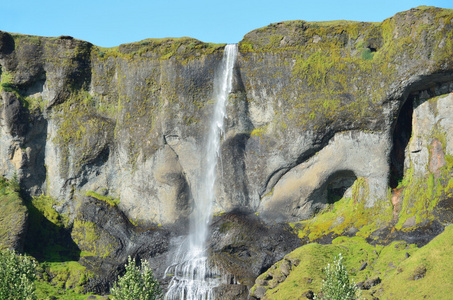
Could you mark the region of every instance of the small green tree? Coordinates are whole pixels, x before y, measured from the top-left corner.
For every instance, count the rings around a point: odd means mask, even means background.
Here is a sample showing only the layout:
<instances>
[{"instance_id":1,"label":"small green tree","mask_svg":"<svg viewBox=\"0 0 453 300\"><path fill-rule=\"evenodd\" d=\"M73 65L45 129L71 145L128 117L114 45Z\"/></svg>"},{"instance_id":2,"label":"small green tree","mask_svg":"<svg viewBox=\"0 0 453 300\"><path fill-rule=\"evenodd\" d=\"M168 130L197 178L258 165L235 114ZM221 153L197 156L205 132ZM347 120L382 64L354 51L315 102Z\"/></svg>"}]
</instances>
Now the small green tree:
<instances>
[{"instance_id":1,"label":"small green tree","mask_svg":"<svg viewBox=\"0 0 453 300\"><path fill-rule=\"evenodd\" d=\"M114 285L111 290L112 300L128 300L132 299L137 300L153 300L162 298L162 292L159 283L153 276L152 270L148 267L148 263L142 259L140 268L136 266L136 262L129 257L128 262L125 266L126 270L124 275L118 277L118 281L114 283Z\"/></svg>"},{"instance_id":2,"label":"small green tree","mask_svg":"<svg viewBox=\"0 0 453 300\"><path fill-rule=\"evenodd\" d=\"M343 258L341 252L334 260L333 264L330 264L325 268L326 278L323 282L320 295L316 295L315 299L336 300L350 300L357 299L357 294L358 290L354 283L350 281L348 273L342 262Z\"/></svg>"},{"instance_id":3,"label":"small green tree","mask_svg":"<svg viewBox=\"0 0 453 300\"><path fill-rule=\"evenodd\" d=\"M36 278L36 263L28 257L16 254L13 250L4 250L0 252L0 299L32 300L36 299L34 281Z\"/></svg>"}]
</instances>

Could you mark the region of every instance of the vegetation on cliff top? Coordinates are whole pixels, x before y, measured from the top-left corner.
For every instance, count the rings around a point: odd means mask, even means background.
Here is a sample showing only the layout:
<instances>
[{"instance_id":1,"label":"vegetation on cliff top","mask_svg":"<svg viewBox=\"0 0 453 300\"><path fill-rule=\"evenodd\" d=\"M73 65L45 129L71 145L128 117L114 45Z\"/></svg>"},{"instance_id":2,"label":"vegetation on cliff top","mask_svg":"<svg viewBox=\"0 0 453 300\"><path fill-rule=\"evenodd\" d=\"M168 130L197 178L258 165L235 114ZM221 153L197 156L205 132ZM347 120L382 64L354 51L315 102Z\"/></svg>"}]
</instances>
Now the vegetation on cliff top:
<instances>
[{"instance_id":1,"label":"vegetation on cliff top","mask_svg":"<svg viewBox=\"0 0 453 300\"><path fill-rule=\"evenodd\" d=\"M146 39L138 42L123 44L117 47L107 48L96 47L95 55L103 59L110 57L121 57L131 59L135 57L150 58L155 59L166 60L171 58L180 61L184 61L223 50L226 44L221 44L205 43L193 38L187 37L183 37L179 38L163 38L159 39L155 38Z\"/></svg>"},{"instance_id":2,"label":"vegetation on cliff top","mask_svg":"<svg viewBox=\"0 0 453 300\"><path fill-rule=\"evenodd\" d=\"M273 107L286 125L318 130L327 126L339 128L340 122L356 129L380 130L374 121L384 114L383 104L393 96L392 83L408 80L414 73L443 73L445 66L453 65L453 25L451 21L453 17L453 10L430 7L420 7L396 15L379 23L350 22L346 21L328 22L316 22L294 21L275 23L248 33L238 45L245 61L241 66L242 75L245 79L246 90L251 91L255 89L252 79L257 76L268 79L271 87L283 84L278 97L284 105ZM278 61L282 66L273 66L272 71L260 67L260 62L271 55L275 57L272 62ZM283 72L291 72L292 76L289 82ZM250 101L256 100L249 93Z\"/></svg>"}]
</instances>

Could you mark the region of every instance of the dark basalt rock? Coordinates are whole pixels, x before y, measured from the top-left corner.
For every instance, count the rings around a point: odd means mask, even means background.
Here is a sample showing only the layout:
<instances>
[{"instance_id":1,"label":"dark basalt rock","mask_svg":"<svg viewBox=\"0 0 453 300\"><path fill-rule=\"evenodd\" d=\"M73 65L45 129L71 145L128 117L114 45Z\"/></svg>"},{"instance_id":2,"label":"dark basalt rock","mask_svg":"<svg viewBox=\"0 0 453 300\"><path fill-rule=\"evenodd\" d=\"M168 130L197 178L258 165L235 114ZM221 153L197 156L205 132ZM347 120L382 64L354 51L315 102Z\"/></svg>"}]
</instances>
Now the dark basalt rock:
<instances>
[{"instance_id":1,"label":"dark basalt rock","mask_svg":"<svg viewBox=\"0 0 453 300\"><path fill-rule=\"evenodd\" d=\"M363 282L360 282L356 284L356 287L359 289L364 290L368 290L374 286L375 286L381 283L381 279L378 277L374 278L371 278Z\"/></svg>"},{"instance_id":2,"label":"dark basalt rock","mask_svg":"<svg viewBox=\"0 0 453 300\"><path fill-rule=\"evenodd\" d=\"M285 254L300 246L300 240L288 224L266 224L256 215L251 213L237 212L231 212L215 218L211 230L211 235L208 242L212 261L222 270L233 277L243 285L249 286L253 285L255 278L270 267L274 263L283 258Z\"/></svg>"},{"instance_id":3,"label":"dark basalt rock","mask_svg":"<svg viewBox=\"0 0 453 300\"><path fill-rule=\"evenodd\" d=\"M4 90L1 93L1 97L3 100L3 105L2 116L8 129L12 136L23 136L25 133L28 126L27 125L28 120L25 116L25 111L18 98L13 92L5 91L9 88L4 86L3 87Z\"/></svg>"},{"instance_id":4,"label":"dark basalt rock","mask_svg":"<svg viewBox=\"0 0 453 300\"><path fill-rule=\"evenodd\" d=\"M420 226L417 226L408 230L403 231L401 230L394 230L394 228L390 226L377 231L372 234L370 238L367 238L368 242L373 245L377 244L381 244L386 245L396 240L402 240L408 242L406 243L415 244L419 247L421 247L427 244L435 237L439 234L443 232L445 227L437 220L428 221Z\"/></svg>"},{"instance_id":5,"label":"dark basalt rock","mask_svg":"<svg viewBox=\"0 0 453 300\"><path fill-rule=\"evenodd\" d=\"M10 53L14 51L15 47L15 43L14 40L10 34L6 32L0 31L0 58L4 55L10 54Z\"/></svg>"}]
</instances>

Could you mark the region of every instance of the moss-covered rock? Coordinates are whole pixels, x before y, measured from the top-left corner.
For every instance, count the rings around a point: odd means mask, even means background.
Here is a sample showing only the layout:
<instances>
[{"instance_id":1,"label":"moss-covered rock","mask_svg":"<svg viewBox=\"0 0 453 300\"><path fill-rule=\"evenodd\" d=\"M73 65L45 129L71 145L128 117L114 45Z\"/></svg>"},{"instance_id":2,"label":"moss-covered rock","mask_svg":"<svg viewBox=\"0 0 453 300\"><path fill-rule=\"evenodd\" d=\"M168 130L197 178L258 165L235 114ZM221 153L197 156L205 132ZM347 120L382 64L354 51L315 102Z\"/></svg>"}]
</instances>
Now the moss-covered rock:
<instances>
[{"instance_id":1,"label":"moss-covered rock","mask_svg":"<svg viewBox=\"0 0 453 300\"><path fill-rule=\"evenodd\" d=\"M17 251L22 251L23 249L25 235L27 231L27 227L28 213L23 201L18 192L18 181L9 181L2 177L0 179L0 249L4 249L6 248L13 249Z\"/></svg>"},{"instance_id":2,"label":"moss-covered rock","mask_svg":"<svg viewBox=\"0 0 453 300\"><path fill-rule=\"evenodd\" d=\"M116 280L119 273L127 260L128 256L148 259L151 257L156 257L168 251L169 241L169 232L156 225L152 227L137 226L131 223L116 205L112 205L103 200L99 200L90 196L86 196L79 207L71 231L71 237L77 245L80 250L80 258L79 263L98 276L88 282L87 290L105 293L109 287L108 282ZM162 275L165 268L165 261L156 261L153 266L157 274Z\"/></svg>"},{"instance_id":3,"label":"moss-covered rock","mask_svg":"<svg viewBox=\"0 0 453 300\"><path fill-rule=\"evenodd\" d=\"M335 137L336 133L356 130L376 134L390 142L395 119L408 95L428 88L439 94L451 91L451 47L446 45L451 42L451 27L452 11L430 7L414 9L401 13L380 23L341 22L313 23L298 21L275 23L247 34L239 45L241 52L239 59L241 78L245 89L250 119L258 135L252 136L246 143L245 168L252 170L247 173L249 195L259 195L254 201L261 200L272 191L279 179L290 170L307 162L306 170L312 163L308 161ZM284 203L277 203L281 199L275 199L276 207L289 207L286 216L292 215L294 198ZM358 176L361 172L358 167L352 165L347 168ZM388 176L382 175L379 190L383 190ZM381 146L381 156L387 156L389 149ZM343 170L334 167L329 174ZM307 189L305 193L310 194L314 189ZM371 190L370 196L376 195Z\"/></svg>"}]
</instances>

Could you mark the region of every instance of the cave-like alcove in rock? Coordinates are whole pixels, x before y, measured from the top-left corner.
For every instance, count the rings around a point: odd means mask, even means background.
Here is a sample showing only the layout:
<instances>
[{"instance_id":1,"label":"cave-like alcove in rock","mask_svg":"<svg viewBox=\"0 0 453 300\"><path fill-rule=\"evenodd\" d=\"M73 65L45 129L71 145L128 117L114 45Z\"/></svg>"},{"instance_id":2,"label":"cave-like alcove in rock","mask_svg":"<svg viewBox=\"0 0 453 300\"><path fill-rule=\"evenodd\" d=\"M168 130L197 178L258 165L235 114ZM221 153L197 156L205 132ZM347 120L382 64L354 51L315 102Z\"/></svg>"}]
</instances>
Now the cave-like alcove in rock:
<instances>
[{"instance_id":1,"label":"cave-like alcove in rock","mask_svg":"<svg viewBox=\"0 0 453 300\"><path fill-rule=\"evenodd\" d=\"M353 171L349 170L338 170L330 175L323 185L315 191L312 194L309 198L309 201L313 201L312 203L313 213L316 214L323 209L329 204L333 204L343 198L354 183L356 181L357 177Z\"/></svg>"},{"instance_id":2,"label":"cave-like alcove in rock","mask_svg":"<svg viewBox=\"0 0 453 300\"><path fill-rule=\"evenodd\" d=\"M412 132L413 101L413 97L409 96L402 107L400 111L394 127L393 132L392 140L393 146L390 155L390 173L389 184L392 189L396 188L403 178L404 172L405 150L410 140Z\"/></svg>"}]
</instances>

